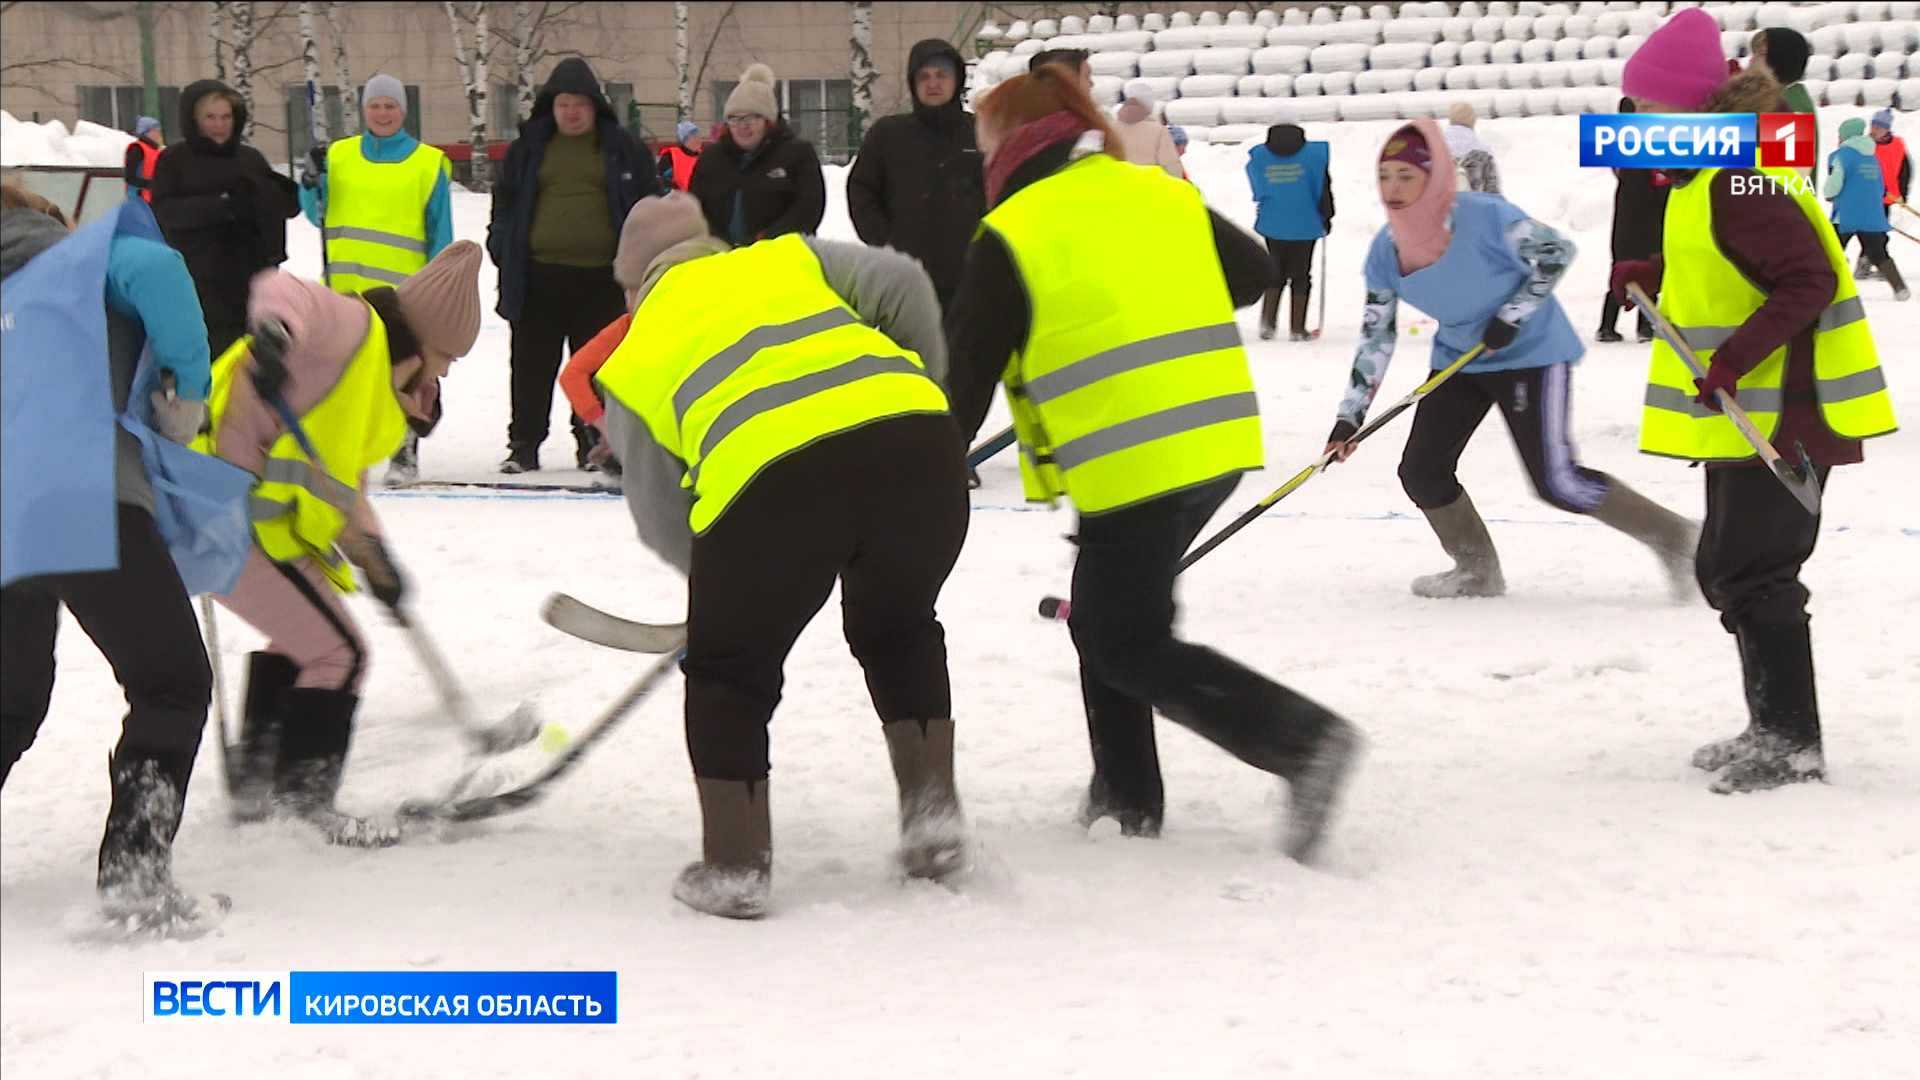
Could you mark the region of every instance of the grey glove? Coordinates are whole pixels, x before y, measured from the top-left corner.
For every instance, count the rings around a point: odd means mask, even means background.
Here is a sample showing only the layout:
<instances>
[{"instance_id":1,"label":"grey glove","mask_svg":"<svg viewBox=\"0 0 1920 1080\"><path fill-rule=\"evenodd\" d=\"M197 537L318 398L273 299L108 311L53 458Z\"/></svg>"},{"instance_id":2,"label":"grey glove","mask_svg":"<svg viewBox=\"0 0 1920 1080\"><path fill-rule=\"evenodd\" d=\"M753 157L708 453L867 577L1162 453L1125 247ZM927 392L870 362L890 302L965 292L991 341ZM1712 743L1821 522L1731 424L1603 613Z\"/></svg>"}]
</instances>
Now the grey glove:
<instances>
[{"instance_id":1,"label":"grey glove","mask_svg":"<svg viewBox=\"0 0 1920 1080\"><path fill-rule=\"evenodd\" d=\"M207 418L207 408L205 400L189 400L170 395L163 391L154 391L151 396L153 427L166 438L182 445L190 444L203 428Z\"/></svg>"}]
</instances>

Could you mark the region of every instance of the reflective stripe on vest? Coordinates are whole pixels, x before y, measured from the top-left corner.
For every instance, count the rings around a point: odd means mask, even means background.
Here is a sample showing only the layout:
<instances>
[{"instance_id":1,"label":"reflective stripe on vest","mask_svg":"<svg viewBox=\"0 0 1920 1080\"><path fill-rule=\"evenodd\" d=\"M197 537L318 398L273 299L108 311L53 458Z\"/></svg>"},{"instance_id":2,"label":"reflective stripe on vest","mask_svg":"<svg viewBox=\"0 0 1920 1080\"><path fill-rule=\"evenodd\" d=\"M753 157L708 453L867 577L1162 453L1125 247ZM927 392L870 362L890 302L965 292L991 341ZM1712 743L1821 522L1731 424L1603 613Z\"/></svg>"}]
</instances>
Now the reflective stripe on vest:
<instances>
[{"instance_id":1,"label":"reflective stripe on vest","mask_svg":"<svg viewBox=\"0 0 1920 1080\"><path fill-rule=\"evenodd\" d=\"M1781 179L1773 189L1794 199L1819 238L1837 280L1834 298L1814 324L1813 371L1815 393L1824 422L1842 437L1863 438L1893 431L1894 417L1863 306L1832 227L1802 178L1787 169L1760 169ZM1691 182L1672 190L1665 219L1663 249L1668 270L1659 304L1703 366L1768 299L1720 250L1713 235L1711 189L1717 170L1702 170ZM1728 418L1696 402L1695 375L1664 340L1655 342L1644 403L1640 446L1643 451L1694 460L1743 460L1755 452ZM1784 404L1784 380L1789 344L1782 344L1739 380L1734 398L1765 438L1774 436Z\"/></svg>"},{"instance_id":2,"label":"reflective stripe on vest","mask_svg":"<svg viewBox=\"0 0 1920 1080\"><path fill-rule=\"evenodd\" d=\"M326 206L322 233L325 243L327 284L338 291L351 293L382 285L397 285L428 261L425 211L442 174L451 169L443 152L421 144L400 162L371 162L362 154L362 136L336 141L328 148Z\"/></svg>"},{"instance_id":3,"label":"reflective stripe on vest","mask_svg":"<svg viewBox=\"0 0 1920 1080\"><path fill-rule=\"evenodd\" d=\"M1003 374L1019 440L1026 497L1049 503L1065 493L1084 514L1116 509L1263 464L1257 403L1205 206L1192 187L1153 168L1136 167L1096 153L1016 192L987 215L983 223L1004 241L1020 274L1033 313L1030 334Z\"/></svg>"},{"instance_id":4,"label":"reflective stripe on vest","mask_svg":"<svg viewBox=\"0 0 1920 1080\"><path fill-rule=\"evenodd\" d=\"M862 322L827 283L818 260L801 236L788 235L728 252L700 257L671 267L647 290L628 332L595 378L600 387L645 423L654 440L688 466L684 483L696 495L689 522L696 534L705 533L762 470L787 455L830 436L894 415L947 412L945 393L927 374L918 356Z\"/></svg>"},{"instance_id":5,"label":"reflective stripe on vest","mask_svg":"<svg viewBox=\"0 0 1920 1080\"><path fill-rule=\"evenodd\" d=\"M367 334L328 393L299 419L325 464L325 472L307 457L291 433L283 433L271 447L248 505L258 545L269 558L283 562L305 557L315 559L334 586L345 593L355 588L351 569L333 548L336 539L345 526L358 495L357 483L362 470L392 455L404 439L407 419L392 387L392 364L385 325L369 306ZM212 432L218 434L235 379L249 367L251 338L243 337L214 363L214 388L209 398ZM194 445L205 452L218 452L211 435L203 435Z\"/></svg>"}]
</instances>

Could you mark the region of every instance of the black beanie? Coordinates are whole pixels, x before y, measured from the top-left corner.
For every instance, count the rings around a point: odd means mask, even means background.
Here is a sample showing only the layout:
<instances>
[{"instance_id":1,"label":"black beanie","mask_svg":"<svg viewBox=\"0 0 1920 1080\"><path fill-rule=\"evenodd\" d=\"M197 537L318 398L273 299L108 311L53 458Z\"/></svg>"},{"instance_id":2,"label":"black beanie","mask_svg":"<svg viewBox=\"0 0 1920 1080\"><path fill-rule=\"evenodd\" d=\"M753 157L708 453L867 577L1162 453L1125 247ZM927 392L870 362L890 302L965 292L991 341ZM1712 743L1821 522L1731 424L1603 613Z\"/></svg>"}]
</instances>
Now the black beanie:
<instances>
[{"instance_id":1,"label":"black beanie","mask_svg":"<svg viewBox=\"0 0 1920 1080\"><path fill-rule=\"evenodd\" d=\"M1809 41L1800 33L1789 27L1770 27L1763 31L1766 42L1767 66L1783 86L1799 82L1804 75L1810 53Z\"/></svg>"}]
</instances>

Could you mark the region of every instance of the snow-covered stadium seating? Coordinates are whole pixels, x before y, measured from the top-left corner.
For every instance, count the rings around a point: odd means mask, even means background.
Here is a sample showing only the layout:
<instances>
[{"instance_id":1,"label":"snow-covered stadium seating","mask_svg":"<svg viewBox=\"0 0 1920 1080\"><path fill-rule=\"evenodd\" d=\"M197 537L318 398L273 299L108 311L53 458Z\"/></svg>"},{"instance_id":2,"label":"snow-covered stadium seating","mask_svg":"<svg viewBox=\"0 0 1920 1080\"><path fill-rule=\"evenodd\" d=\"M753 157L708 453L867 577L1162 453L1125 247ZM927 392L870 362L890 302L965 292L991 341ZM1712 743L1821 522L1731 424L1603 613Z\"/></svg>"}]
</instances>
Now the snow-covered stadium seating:
<instances>
[{"instance_id":1,"label":"snow-covered stadium seating","mask_svg":"<svg viewBox=\"0 0 1920 1080\"><path fill-rule=\"evenodd\" d=\"M1920 0L1866 0L1812 4L1577 0L1557 3L1466 0L1385 6L1349 4L1250 12L1242 9L1061 17L983 26L976 37L982 56L970 66L969 83L975 94L1026 70L1031 55L1047 47L1088 49L1097 103L1114 107L1127 80L1143 77L1153 88L1166 121L1184 126L1195 141L1239 141L1261 137L1277 99L1289 99L1305 121L1443 116L1453 103L1465 100L1486 116L1521 116L1613 111L1624 62L1674 9L1699 5L1716 19L1726 56L1745 58L1756 29L1791 27L1808 36L1812 49L1803 83L1817 104L1920 109Z\"/></svg>"}]
</instances>

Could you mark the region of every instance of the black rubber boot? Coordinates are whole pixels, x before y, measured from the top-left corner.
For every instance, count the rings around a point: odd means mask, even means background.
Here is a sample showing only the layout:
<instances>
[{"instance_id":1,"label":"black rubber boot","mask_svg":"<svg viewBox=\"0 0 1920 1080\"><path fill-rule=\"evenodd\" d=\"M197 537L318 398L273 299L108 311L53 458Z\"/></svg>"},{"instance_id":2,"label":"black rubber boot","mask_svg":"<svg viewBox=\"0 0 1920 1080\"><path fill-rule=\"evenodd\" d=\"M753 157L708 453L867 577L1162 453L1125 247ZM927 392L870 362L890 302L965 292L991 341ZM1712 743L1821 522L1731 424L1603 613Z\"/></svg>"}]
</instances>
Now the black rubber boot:
<instances>
[{"instance_id":1,"label":"black rubber boot","mask_svg":"<svg viewBox=\"0 0 1920 1080\"><path fill-rule=\"evenodd\" d=\"M194 757L193 750L159 751L120 746L109 760L112 800L99 852L97 883L102 912L120 933L178 937L195 937L231 905L225 896L196 897L182 891L172 879L172 845L179 828Z\"/></svg>"},{"instance_id":2,"label":"black rubber boot","mask_svg":"<svg viewBox=\"0 0 1920 1080\"><path fill-rule=\"evenodd\" d=\"M299 667L285 655L268 652L250 653L239 746L227 750L231 792L230 814L234 821L249 822L263 820L271 810L269 800L285 711L285 698L298 677Z\"/></svg>"},{"instance_id":3,"label":"black rubber boot","mask_svg":"<svg viewBox=\"0 0 1920 1080\"><path fill-rule=\"evenodd\" d=\"M1824 778L1824 761L1809 629L1805 620L1768 623L1740 623L1737 628L1750 723L1742 747L1709 788L1716 793L1750 792Z\"/></svg>"},{"instance_id":4,"label":"black rubber boot","mask_svg":"<svg viewBox=\"0 0 1920 1080\"><path fill-rule=\"evenodd\" d=\"M1307 325L1310 296L1310 289L1295 287L1290 290L1290 340L1295 342L1311 340Z\"/></svg>"},{"instance_id":5,"label":"black rubber boot","mask_svg":"<svg viewBox=\"0 0 1920 1080\"><path fill-rule=\"evenodd\" d=\"M1263 295L1259 334L1260 340L1271 340L1276 334L1277 319L1281 293L1279 289L1267 289Z\"/></svg>"},{"instance_id":6,"label":"black rubber boot","mask_svg":"<svg viewBox=\"0 0 1920 1080\"><path fill-rule=\"evenodd\" d=\"M771 878L771 835L767 783L696 778L703 821L703 860L687 865L671 889L674 898L704 913L732 919L759 919L766 914Z\"/></svg>"},{"instance_id":7,"label":"black rubber boot","mask_svg":"<svg viewBox=\"0 0 1920 1080\"><path fill-rule=\"evenodd\" d=\"M287 692L284 724L272 776L273 801L279 808L317 827L329 843L360 847L386 847L400 839L397 823L341 814L334 805L344 774L344 766L351 740L359 696L343 690L295 689Z\"/></svg>"}]
</instances>

